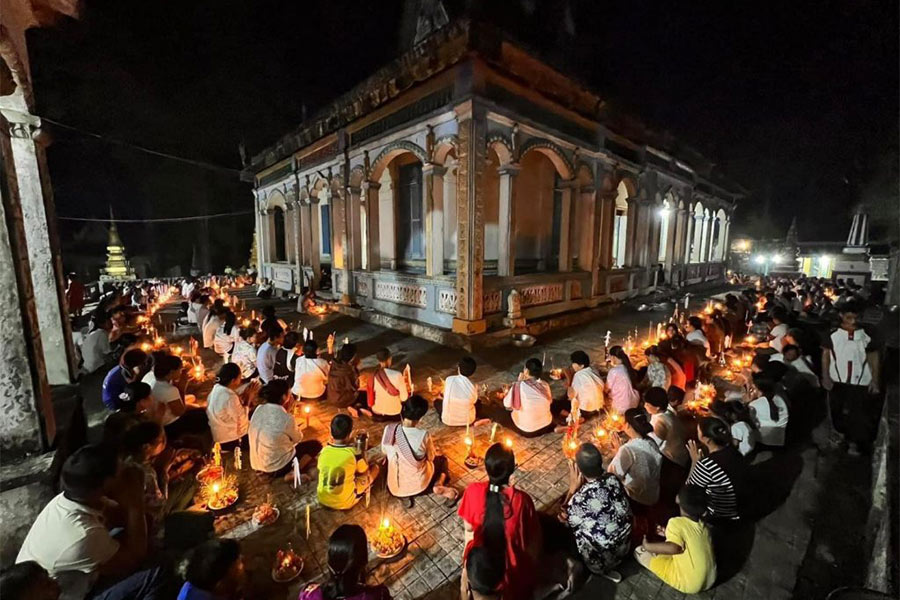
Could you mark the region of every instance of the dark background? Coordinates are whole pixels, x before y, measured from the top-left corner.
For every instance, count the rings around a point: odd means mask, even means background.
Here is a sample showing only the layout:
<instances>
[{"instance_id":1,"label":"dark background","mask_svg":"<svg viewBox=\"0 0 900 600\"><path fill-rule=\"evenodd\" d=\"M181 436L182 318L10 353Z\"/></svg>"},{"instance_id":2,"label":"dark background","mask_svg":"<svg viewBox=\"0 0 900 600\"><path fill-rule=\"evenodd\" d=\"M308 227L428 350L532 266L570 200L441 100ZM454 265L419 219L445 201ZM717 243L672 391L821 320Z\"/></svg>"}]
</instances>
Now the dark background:
<instances>
[{"instance_id":1,"label":"dark background","mask_svg":"<svg viewBox=\"0 0 900 600\"><path fill-rule=\"evenodd\" d=\"M863 204L875 219L873 238L897 237L898 214L898 23L896 3L865 0L766 2L673 2L576 0L472 1L447 2L452 16L468 9L497 24L551 62L590 84L616 108L634 113L657 130L673 134L717 162L718 168L753 193L739 208L734 230L764 237L781 237L796 216L801 240L844 239L853 210ZM397 55L410 32L411 5L400 0L357 1L343 0L181 0L177 1L86 0L81 19L29 32L38 114L72 126L167 153L239 169L238 143L244 141L249 155L259 152L324 104ZM159 218L252 209L250 189L231 171L205 169L158 157L49 125L53 140L48 156L59 216L103 217L112 205L118 218ZM199 264L215 270L247 263L253 225L252 214L209 221L159 225L120 225L129 256L149 263L157 274L174 265L189 269L195 247ZM66 265L104 262L105 226L62 221L60 226Z\"/></svg>"}]
</instances>

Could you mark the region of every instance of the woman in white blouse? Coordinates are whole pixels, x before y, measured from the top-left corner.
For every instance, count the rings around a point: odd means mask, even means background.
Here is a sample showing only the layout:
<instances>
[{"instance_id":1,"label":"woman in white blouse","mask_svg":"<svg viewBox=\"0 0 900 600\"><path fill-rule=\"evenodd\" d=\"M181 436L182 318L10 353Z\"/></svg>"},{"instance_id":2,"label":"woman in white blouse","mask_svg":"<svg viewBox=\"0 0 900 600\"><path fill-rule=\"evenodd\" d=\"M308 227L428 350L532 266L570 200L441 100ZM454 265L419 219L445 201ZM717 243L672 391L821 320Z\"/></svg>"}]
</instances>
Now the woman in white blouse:
<instances>
[{"instance_id":1,"label":"woman in white blouse","mask_svg":"<svg viewBox=\"0 0 900 600\"><path fill-rule=\"evenodd\" d=\"M385 429L382 440L382 449L387 459L387 486L392 495L406 500L407 506L412 506L412 497L428 492L432 492L445 498L448 504L455 502L459 495L457 490L447 485L449 481L449 465L446 457L436 454L432 438L427 430L417 427L419 421L428 411L428 402L420 396L414 394L404 402L401 409L401 423L388 425Z\"/></svg>"},{"instance_id":2,"label":"woman in white blouse","mask_svg":"<svg viewBox=\"0 0 900 600\"><path fill-rule=\"evenodd\" d=\"M633 386L634 371L627 354L621 346L613 346L609 352L612 366L607 375L606 388L611 400L611 408L622 415L628 410L638 406L640 398L638 393Z\"/></svg>"},{"instance_id":3,"label":"woman in white blouse","mask_svg":"<svg viewBox=\"0 0 900 600\"><path fill-rule=\"evenodd\" d=\"M214 351L227 361L229 356L233 351L235 345L240 338L239 329L236 323L236 315L231 311L226 309L224 313L222 322L215 332L213 347Z\"/></svg>"},{"instance_id":4,"label":"woman in white blouse","mask_svg":"<svg viewBox=\"0 0 900 600\"><path fill-rule=\"evenodd\" d=\"M238 390L242 384L240 367L233 363L227 363L218 370L215 384L208 397L206 411L214 442L224 445L239 445L242 439L247 435L249 428L249 406L255 401L259 387L258 381L246 387L242 394L238 394Z\"/></svg>"},{"instance_id":5,"label":"woman in white blouse","mask_svg":"<svg viewBox=\"0 0 900 600\"><path fill-rule=\"evenodd\" d=\"M753 398L748 405L754 415L759 433L759 440L763 445L778 447L784 446L789 416L789 411L786 401L776 392L776 385L773 381L760 377L758 373L753 380Z\"/></svg>"},{"instance_id":6,"label":"woman in white blouse","mask_svg":"<svg viewBox=\"0 0 900 600\"><path fill-rule=\"evenodd\" d=\"M624 431L629 440L617 448L616 455L609 464L608 472L617 476L623 483L634 509L648 508L658 502L660 494L660 478L662 462L662 455L656 443L649 437L653 429L647 414L641 409L635 408L624 412L625 426ZM618 444L619 439L617 435L612 437L614 443Z\"/></svg>"}]
</instances>

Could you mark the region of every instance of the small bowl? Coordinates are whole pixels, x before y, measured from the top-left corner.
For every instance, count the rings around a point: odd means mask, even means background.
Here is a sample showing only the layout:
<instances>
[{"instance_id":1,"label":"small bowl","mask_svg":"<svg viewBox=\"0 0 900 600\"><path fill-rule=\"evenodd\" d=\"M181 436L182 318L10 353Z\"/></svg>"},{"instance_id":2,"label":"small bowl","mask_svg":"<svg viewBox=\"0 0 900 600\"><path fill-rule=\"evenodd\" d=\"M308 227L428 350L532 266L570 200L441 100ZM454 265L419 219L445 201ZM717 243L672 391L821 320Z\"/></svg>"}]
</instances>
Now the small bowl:
<instances>
[{"instance_id":1,"label":"small bowl","mask_svg":"<svg viewBox=\"0 0 900 600\"><path fill-rule=\"evenodd\" d=\"M522 334L516 334L512 336L512 342L514 346L521 347L530 347L534 345L538 339L533 336L528 334L520 333Z\"/></svg>"}]
</instances>

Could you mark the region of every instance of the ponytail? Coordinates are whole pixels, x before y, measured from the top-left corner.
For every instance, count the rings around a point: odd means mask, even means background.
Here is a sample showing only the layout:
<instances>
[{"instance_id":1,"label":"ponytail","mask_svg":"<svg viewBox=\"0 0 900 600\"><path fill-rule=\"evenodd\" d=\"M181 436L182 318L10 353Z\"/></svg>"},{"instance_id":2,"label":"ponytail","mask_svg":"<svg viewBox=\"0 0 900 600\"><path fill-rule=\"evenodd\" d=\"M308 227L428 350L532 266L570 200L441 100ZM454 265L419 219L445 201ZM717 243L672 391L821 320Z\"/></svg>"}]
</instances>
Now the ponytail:
<instances>
[{"instance_id":1,"label":"ponytail","mask_svg":"<svg viewBox=\"0 0 900 600\"><path fill-rule=\"evenodd\" d=\"M620 360L627 370L632 386L636 386L639 381L639 377L632 365L629 357L622 347L617 345L612 347L608 353Z\"/></svg>"},{"instance_id":2,"label":"ponytail","mask_svg":"<svg viewBox=\"0 0 900 600\"><path fill-rule=\"evenodd\" d=\"M503 493L503 488L508 485L510 477L515 470L515 458L512 451L498 443L493 445L487 450L484 463L488 478L483 526L484 546L486 550L488 559L495 568L505 570L507 562L506 552L507 544L505 528L505 523L507 516L507 501Z\"/></svg>"},{"instance_id":3,"label":"ponytail","mask_svg":"<svg viewBox=\"0 0 900 600\"><path fill-rule=\"evenodd\" d=\"M368 545L365 531L358 525L345 524L337 528L330 537L327 558L328 578L322 587L324 600L340 600L359 592L361 576L366 566L368 554Z\"/></svg>"}]
</instances>

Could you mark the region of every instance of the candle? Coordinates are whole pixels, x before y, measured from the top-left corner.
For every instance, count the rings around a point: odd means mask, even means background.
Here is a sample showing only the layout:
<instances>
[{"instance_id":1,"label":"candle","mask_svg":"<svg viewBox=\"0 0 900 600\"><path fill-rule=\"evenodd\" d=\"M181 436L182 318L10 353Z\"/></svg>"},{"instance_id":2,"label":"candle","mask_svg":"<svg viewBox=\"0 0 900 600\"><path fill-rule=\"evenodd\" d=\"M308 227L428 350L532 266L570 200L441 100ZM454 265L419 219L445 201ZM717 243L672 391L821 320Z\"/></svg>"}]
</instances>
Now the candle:
<instances>
[{"instance_id":1,"label":"candle","mask_svg":"<svg viewBox=\"0 0 900 600\"><path fill-rule=\"evenodd\" d=\"M653 334L653 324L651 320L648 325L648 342L652 340Z\"/></svg>"},{"instance_id":2,"label":"candle","mask_svg":"<svg viewBox=\"0 0 900 600\"><path fill-rule=\"evenodd\" d=\"M494 443L496 435L498 425L497 423L493 423L491 430L490 439L489 443L492 444Z\"/></svg>"},{"instance_id":3,"label":"candle","mask_svg":"<svg viewBox=\"0 0 900 600\"><path fill-rule=\"evenodd\" d=\"M310 426L310 422L311 406L308 404L303 407L303 411L305 415L305 423L307 430Z\"/></svg>"},{"instance_id":4,"label":"candle","mask_svg":"<svg viewBox=\"0 0 900 600\"><path fill-rule=\"evenodd\" d=\"M306 539L308 540L310 536L311 530L311 521L310 506L308 503L306 506Z\"/></svg>"},{"instance_id":5,"label":"candle","mask_svg":"<svg viewBox=\"0 0 900 600\"><path fill-rule=\"evenodd\" d=\"M221 447L218 442L213 445L213 462L216 467L221 466Z\"/></svg>"}]
</instances>

